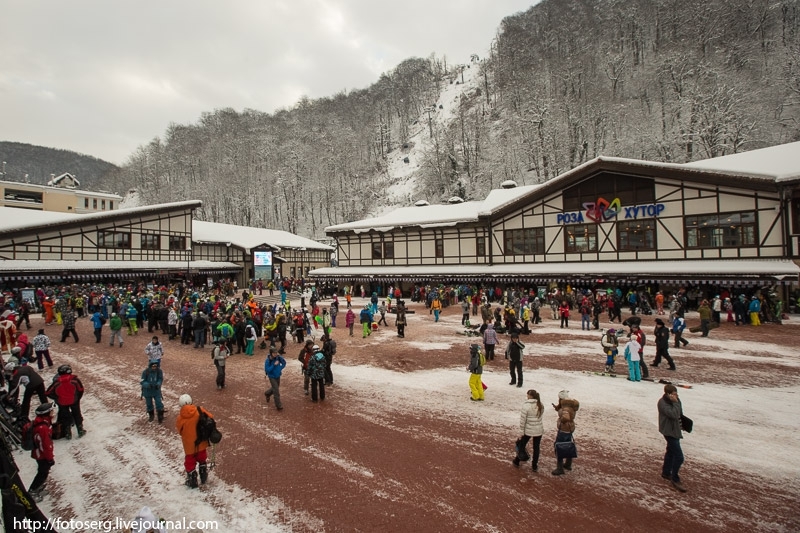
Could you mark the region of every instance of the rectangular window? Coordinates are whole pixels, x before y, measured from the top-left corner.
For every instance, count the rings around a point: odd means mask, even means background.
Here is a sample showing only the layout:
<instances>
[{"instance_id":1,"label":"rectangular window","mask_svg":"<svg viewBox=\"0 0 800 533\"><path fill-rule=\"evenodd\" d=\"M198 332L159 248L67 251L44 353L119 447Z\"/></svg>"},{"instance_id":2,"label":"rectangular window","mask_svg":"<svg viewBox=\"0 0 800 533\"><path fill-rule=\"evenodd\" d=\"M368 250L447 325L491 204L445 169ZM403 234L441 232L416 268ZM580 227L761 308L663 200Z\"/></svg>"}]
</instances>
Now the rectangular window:
<instances>
[{"instance_id":1,"label":"rectangular window","mask_svg":"<svg viewBox=\"0 0 800 533\"><path fill-rule=\"evenodd\" d=\"M378 259L382 259L382 243L380 242L373 242L372 245L372 258L373 260Z\"/></svg>"},{"instance_id":2,"label":"rectangular window","mask_svg":"<svg viewBox=\"0 0 800 533\"><path fill-rule=\"evenodd\" d=\"M97 201L97 199L93 199L93 209L95 209L96 210L98 206Z\"/></svg>"},{"instance_id":3,"label":"rectangular window","mask_svg":"<svg viewBox=\"0 0 800 533\"><path fill-rule=\"evenodd\" d=\"M89 207L89 200L88 198L84 198L84 206L87 210Z\"/></svg>"},{"instance_id":4,"label":"rectangular window","mask_svg":"<svg viewBox=\"0 0 800 533\"><path fill-rule=\"evenodd\" d=\"M169 250L186 250L186 238L181 236L177 236L171 235L169 238Z\"/></svg>"},{"instance_id":5,"label":"rectangular window","mask_svg":"<svg viewBox=\"0 0 800 533\"><path fill-rule=\"evenodd\" d=\"M443 258L444 256L444 244L443 239L436 239L435 242L435 257L438 258Z\"/></svg>"},{"instance_id":6,"label":"rectangular window","mask_svg":"<svg viewBox=\"0 0 800 533\"><path fill-rule=\"evenodd\" d=\"M156 250L160 249L160 235L147 234L143 234L141 237L141 249Z\"/></svg>"},{"instance_id":7,"label":"rectangular window","mask_svg":"<svg viewBox=\"0 0 800 533\"><path fill-rule=\"evenodd\" d=\"M655 221L651 219L640 219L638 220L624 221L618 222L616 226L617 230L618 246L619 251L656 250L655 237Z\"/></svg>"},{"instance_id":8,"label":"rectangular window","mask_svg":"<svg viewBox=\"0 0 800 533\"><path fill-rule=\"evenodd\" d=\"M113 201L109 201L109 210L113 210Z\"/></svg>"},{"instance_id":9,"label":"rectangular window","mask_svg":"<svg viewBox=\"0 0 800 533\"><path fill-rule=\"evenodd\" d=\"M385 259L393 259L394 257L394 243L392 242L384 242L383 245L383 255Z\"/></svg>"},{"instance_id":10,"label":"rectangular window","mask_svg":"<svg viewBox=\"0 0 800 533\"><path fill-rule=\"evenodd\" d=\"M568 225L564 226L565 236L565 249L567 253L597 252L597 224L585 224L583 225Z\"/></svg>"},{"instance_id":11,"label":"rectangular window","mask_svg":"<svg viewBox=\"0 0 800 533\"><path fill-rule=\"evenodd\" d=\"M107 201L103 200L101 202L101 210L105 210L106 208L106 202Z\"/></svg>"},{"instance_id":12,"label":"rectangular window","mask_svg":"<svg viewBox=\"0 0 800 533\"><path fill-rule=\"evenodd\" d=\"M97 243L98 247L107 248L131 248L131 233L108 231L99 231L98 234Z\"/></svg>"},{"instance_id":13,"label":"rectangular window","mask_svg":"<svg viewBox=\"0 0 800 533\"><path fill-rule=\"evenodd\" d=\"M544 241L544 232L543 228L527 228L523 229L504 230L505 255L525 255L542 254L545 252Z\"/></svg>"},{"instance_id":14,"label":"rectangular window","mask_svg":"<svg viewBox=\"0 0 800 533\"><path fill-rule=\"evenodd\" d=\"M293 278L295 277L296 271L295 267L290 267L290 277Z\"/></svg>"},{"instance_id":15,"label":"rectangular window","mask_svg":"<svg viewBox=\"0 0 800 533\"><path fill-rule=\"evenodd\" d=\"M686 248L730 248L750 246L756 246L756 225L755 212L744 212L742 213L726 213L692 216L685 217L686 241Z\"/></svg>"},{"instance_id":16,"label":"rectangular window","mask_svg":"<svg viewBox=\"0 0 800 533\"><path fill-rule=\"evenodd\" d=\"M485 237L476 237L476 255L479 257L484 257L486 254L486 248Z\"/></svg>"}]
</instances>

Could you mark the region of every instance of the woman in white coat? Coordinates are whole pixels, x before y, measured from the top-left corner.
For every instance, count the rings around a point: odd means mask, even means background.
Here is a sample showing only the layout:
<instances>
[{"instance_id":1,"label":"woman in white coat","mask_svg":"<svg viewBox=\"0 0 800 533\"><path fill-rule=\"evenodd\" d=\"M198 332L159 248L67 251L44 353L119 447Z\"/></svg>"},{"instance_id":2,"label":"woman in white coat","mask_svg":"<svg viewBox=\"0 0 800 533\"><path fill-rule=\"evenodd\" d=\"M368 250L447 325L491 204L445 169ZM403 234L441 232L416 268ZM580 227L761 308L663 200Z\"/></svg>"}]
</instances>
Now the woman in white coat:
<instances>
[{"instance_id":1,"label":"woman in white coat","mask_svg":"<svg viewBox=\"0 0 800 533\"><path fill-rule=\"evenodd\" d=\"M538 472L538 462L540 454L540 445L543 432L543 427L542 418L544 406L541 402L539 393L535 390L531 389L527 391L527 399L522 407L520 415L520 428L523 435L517 440L517 455L513 460L514 466L518 467L521 461L526 461L527 452L526 450L529 440L533 439L532 471Z\"/></svg>"}]
</instances>

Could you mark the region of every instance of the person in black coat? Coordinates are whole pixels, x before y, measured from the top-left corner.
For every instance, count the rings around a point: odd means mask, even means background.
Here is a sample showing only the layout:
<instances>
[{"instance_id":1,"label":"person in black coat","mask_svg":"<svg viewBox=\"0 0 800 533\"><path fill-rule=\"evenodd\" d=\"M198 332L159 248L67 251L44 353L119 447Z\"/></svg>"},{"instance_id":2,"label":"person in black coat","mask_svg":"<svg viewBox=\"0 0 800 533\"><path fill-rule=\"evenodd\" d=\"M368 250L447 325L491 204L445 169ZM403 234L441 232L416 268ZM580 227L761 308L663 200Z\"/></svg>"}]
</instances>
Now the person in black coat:
<instances>
[{"instance_id":1,"label":"person in black coat","mask_svg":"<svg viewBox=\"0 0 800 533\"><path fill-rule=\"evenodd\" d=\"M670 334L669 329L665 327L665 324L662 319L658 318L655 321L656 324L654 332L656 351L655 359L651 365L653 367L658 367L661 361L662 357L668 362L670 370L675 370L676 368L673 360L669 354L669 342Z\"/></svg>"},{"instance_id":2,"label":"person in black coat","mask_svg":"<svg viewBox=\"0 0 800 533\"><path fill-rule=\"evenodd\" d=\"M15 363L11 362L6 365L5 369L11 376L9 382L9 390L12 391L21 385L25 385L25 390L20 409L20 418L26 422L29 418L30 405L33 394L37 394L41 405L48 402L45 392L44 382L43 379L34 368L28 365L20 366Z\"/></svg>"}]
</instances>

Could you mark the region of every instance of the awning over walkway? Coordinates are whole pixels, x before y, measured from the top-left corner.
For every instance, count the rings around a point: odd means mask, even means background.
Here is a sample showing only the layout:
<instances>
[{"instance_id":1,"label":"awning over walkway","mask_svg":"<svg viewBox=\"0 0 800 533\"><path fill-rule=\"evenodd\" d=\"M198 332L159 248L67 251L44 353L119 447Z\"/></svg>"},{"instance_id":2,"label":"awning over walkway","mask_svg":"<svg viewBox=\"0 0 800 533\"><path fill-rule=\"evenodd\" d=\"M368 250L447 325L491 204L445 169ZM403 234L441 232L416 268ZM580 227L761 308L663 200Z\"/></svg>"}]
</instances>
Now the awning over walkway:
<instances>
[{"instance_id":1,"label":"awning over walkway","mask_svg":"<svg viewBox=\"0 0 800 533\"><path fill-rule=\"evenodd\" d=\"M308 276L318 279L371 281L380 279L419 282L431 280L472 282L477 281L541 283L553 282L596 283L610 281L670 283L751 285L767 283L797 282L800 274L800 267L792 261L784 260L738 259L726 260L708 260L642 261L581 263L541 263L482 265L429 265L407 266L343 267L330 267L311 271Z\"/></svg>"},{"instance_id":2,"label":"awning over walkway","mask_svg":"<svg viewBox=\"0 0 800 533\"><path fill-rule=\"evenodd\" d=\"M0 260L0 281L55 280L66 278L88 279L153 276L181 274L185 274L188 266L190 274L222 274L239 272L243 267L234 263L206 261L167 261L73 261L51 260L36 261L28 260Z\"/></svg>"}]
</instances>

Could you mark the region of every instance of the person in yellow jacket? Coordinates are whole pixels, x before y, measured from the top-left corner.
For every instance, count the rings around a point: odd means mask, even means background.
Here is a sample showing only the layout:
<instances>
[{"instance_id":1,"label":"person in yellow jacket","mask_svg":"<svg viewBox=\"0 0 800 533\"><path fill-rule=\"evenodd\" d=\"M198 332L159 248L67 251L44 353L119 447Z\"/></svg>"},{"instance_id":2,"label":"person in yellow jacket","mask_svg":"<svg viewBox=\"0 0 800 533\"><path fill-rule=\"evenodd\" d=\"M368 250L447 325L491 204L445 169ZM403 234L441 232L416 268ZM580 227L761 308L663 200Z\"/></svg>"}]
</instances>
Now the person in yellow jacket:
<instances>
[{"instance_id":1,"label":"person in yellow jacket","mask_svg":"<svg viewBox=\"0 0 800 533\"><path fill-rule=\"evenodd\" d=\"M191 488L198 488L198 473L195 469L199 463L199 472L200 482L205 484L208 476L207 453L208 441L197 442L197 425L201 410L212 419L212 414L201 407L194 406L191 396L187 394L182 394L179 399L180 411L176 421L176 427L181 437L185 455L185 460L184 464L187 476L186 485Z\"/></svg>"},{"instance_id":2,"label":"person in yellow jacket","mask_svg":"<svg viewBox=\"0 0 800 533\"><path fill-rule=\"evenodd\" d=\"M437 297L432 300L431 305L431 309L434 315L435 322L438 322L440 313L442 309L442 304L439 298Z\"/></svg>"}]
</instances>

